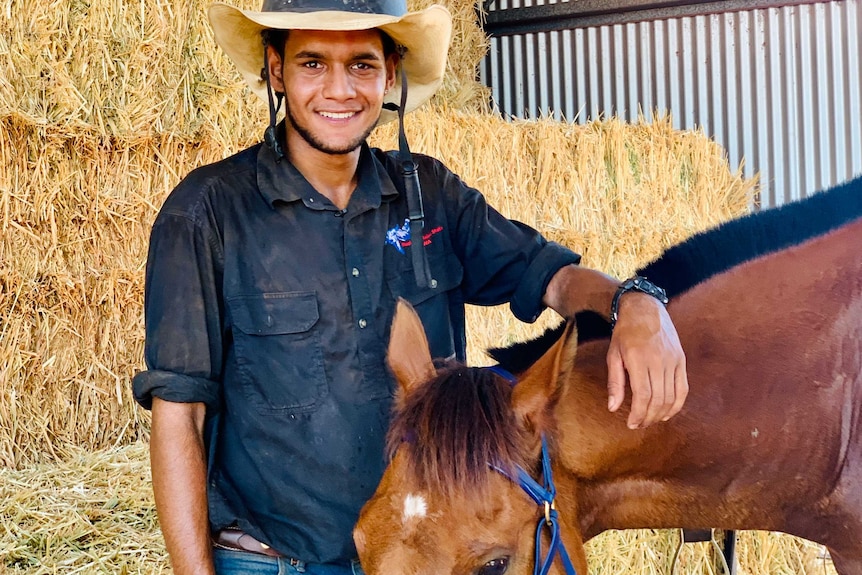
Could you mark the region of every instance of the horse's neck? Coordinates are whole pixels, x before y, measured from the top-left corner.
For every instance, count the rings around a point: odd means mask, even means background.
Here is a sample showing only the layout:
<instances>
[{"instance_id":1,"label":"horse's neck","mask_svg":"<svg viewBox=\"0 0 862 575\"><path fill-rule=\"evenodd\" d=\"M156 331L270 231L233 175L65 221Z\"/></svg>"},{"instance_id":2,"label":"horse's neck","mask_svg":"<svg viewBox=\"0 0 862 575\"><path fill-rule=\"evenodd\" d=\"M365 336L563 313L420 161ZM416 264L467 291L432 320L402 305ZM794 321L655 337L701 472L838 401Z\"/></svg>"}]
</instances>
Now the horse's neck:
<instances>
[{"instance_id":1,"label":"horse's neck","mask_svg":"<svg viewBox=\"0 0 862 575\"><path fill-rule=\"evenodd\" d=\"M607 409L608 400L606 359L609 341L605 340L589 342L580 346L575 361L576 366L568 380L564 383L561 396L555 410L555 423L560 463L570 472L579 477L592 477L601 476L612 470L619 470L619 461L609 461L608 454L637 450L642 441L641 435L627 429L626 422L630 408L630 390L626 389L627 400L617 412L612 413ZM638 458L632 458L632 465L638 464Z\"/></svg>"}]
</instances>

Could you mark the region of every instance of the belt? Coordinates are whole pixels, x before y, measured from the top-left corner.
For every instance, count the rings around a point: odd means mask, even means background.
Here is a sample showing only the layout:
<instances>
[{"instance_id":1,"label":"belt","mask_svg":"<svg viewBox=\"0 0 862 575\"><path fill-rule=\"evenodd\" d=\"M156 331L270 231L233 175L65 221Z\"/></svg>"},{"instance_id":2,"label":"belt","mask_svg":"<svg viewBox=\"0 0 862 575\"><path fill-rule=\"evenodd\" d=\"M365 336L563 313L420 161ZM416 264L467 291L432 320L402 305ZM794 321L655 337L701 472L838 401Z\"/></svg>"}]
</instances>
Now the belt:
<instances>
[{"instance_id":1,"label":"belt","mask_svg":"<svg viewBox=\"0 0 862 575\"><path fill-rule=\"evenodd\" d=\"M287 558L283 555L268 545L259 541L249 534L241 530L233 528L228 528L220 531L215 535L214 542L216 546L229 549L254 553L264 555L271 557L288 559L291 566L298 566L302 562L293 558Z\"/></svg>"}]
</instances>

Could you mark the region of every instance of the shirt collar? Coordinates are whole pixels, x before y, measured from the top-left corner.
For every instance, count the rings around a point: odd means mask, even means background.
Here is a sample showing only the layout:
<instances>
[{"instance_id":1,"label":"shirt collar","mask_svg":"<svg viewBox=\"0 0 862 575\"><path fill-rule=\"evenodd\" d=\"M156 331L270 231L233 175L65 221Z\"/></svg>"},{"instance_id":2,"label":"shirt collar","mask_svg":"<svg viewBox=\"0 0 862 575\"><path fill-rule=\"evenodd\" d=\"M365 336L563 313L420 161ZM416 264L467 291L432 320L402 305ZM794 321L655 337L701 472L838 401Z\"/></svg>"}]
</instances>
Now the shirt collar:
<instances>
[{"instance_id":1,"label":"shirt collar","mask_svg":"<svg viewBox=\"0 0 862 575\"><path fill-rule=\"evenodd\" d=\"M259 191L270 206L274 207L276 202L288 203L302 201L309 207L318 208L322 197L296 168L285 157L278 163L271 149L266 144L260 144L257 155L257 180ZM400 195L385 168L366 143L362 142L359 163L357 169L359 174L357 187L352 196L348 207L356 211L378 208L382 201L388 201ZM278 128L279 137L283 140L284 126L282 121ZM315 201L309 200L316 197Z\"/></svg>"}]
</instances>

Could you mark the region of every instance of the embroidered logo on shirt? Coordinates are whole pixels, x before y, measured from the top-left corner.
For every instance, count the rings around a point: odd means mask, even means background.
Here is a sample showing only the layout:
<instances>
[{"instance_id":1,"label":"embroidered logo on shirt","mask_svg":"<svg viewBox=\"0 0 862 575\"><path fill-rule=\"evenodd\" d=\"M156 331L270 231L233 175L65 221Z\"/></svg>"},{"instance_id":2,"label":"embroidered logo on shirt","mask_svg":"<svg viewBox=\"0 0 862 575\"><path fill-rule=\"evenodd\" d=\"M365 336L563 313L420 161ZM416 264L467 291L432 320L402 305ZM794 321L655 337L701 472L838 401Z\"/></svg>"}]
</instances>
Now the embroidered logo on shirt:
<instances>
[{"instance_id":1,"label":"embroidered logo on shirt","mask_svg":"<svg viewBox=\"0 0 862 575\"><path fill-rule=\"evenodd\" d=\"M410 245L410 226L409 219L405 219L404 224L400 227L394 227L386 232L386 243L394 246L400 253L405 254L403 247L405 245Z\"/></svg>"},{"instance_id":2,"label":"embroidered logo on shirt","mask_svg":"<svg viewBox=\"0 0 862 575\"><path fill-rule=\"evenodd\" d=\"M402 254L404 254L404 248L412 245L409 219L405 219L403 225L399 227L394 227L387 231L385 242L393 246ZM428 233L423 234L423 246L429 246L432 242L431 238L443 230L442 226L433 227Z\"/></svg>"}]
</instances>

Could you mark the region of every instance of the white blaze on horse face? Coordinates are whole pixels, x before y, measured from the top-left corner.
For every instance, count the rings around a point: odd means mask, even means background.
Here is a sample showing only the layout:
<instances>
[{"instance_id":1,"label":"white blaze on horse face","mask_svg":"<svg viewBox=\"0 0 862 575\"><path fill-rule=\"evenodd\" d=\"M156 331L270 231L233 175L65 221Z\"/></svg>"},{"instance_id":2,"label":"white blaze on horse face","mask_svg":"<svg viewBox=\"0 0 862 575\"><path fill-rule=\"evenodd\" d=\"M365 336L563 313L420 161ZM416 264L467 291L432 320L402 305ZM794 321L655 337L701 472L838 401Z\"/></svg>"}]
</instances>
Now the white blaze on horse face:
<instances>
[{"instance_id":1,"label":"white blaze on horse face","mask_svg":"<svg viewBox=\"0 0 862 575\"><path fill-rule=\"evenodd\" d=\"M402 518L402 524L413 518L423 518L427 516L427 503L425 499L422 495L416 495L411 493L406 496L404 502Z\"/></svg>"}]
</instances>

